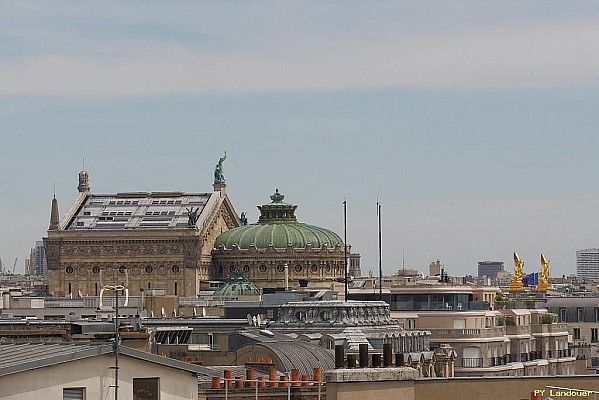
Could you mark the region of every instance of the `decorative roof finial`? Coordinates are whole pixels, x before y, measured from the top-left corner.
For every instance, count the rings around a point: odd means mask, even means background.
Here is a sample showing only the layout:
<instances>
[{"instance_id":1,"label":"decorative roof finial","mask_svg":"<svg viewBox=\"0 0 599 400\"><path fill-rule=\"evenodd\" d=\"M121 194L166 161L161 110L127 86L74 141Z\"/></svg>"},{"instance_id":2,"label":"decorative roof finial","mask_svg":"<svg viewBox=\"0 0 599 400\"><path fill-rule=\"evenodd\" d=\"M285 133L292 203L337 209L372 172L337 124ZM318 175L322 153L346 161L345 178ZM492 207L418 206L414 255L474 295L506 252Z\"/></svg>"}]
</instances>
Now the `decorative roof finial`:
<instances>
[{"instance_id":1,"label":"decorative roof finial","mask_svg":"<svg viewBox=\"0 0 599 400\"><path fill-rule=\"evenodd\" d=\"M284 195L280 194L278 188L277 188L274 194L270 196L271 199L273 203L279 203L283 201L284 197Z\"/></svg>"}]
</instances>

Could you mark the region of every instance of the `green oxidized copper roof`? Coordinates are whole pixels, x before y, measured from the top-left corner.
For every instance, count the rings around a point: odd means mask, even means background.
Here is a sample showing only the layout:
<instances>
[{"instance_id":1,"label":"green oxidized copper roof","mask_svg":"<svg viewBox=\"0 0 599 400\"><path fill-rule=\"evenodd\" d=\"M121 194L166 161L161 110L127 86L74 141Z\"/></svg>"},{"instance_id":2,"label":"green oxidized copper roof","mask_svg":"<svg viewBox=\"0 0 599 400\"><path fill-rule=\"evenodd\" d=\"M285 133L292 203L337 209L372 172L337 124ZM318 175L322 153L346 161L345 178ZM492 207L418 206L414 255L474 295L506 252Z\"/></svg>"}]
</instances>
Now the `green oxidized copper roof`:
<instances>
[{"instance_id":1,"label":"green oxidized copper roof","mask_svg":"<svg viewBox=\"0 0 599 400\"><path fill-rule=\"evenodd\" d=\"M213 296L231 297L235 297L243 295L261 295L261 290L251 282L247 276L240 272L232 272L228 279L224 285L214 292Z\"/></svg>"},{"instance_id":2,"label":"green oxidized copper roof","mask_svg":"<svg viewBox=\"0 0 599 400\"><path fill-rule=\"evenodd\" d=\"M257 223L234 228L222 234L217 238L214 247L218 248L221 244L227 249L231 249L235 244L242 249L247 249L253 244L259 249L265 249L271 244L276 248L286 248L290 243L293 248L305 248L309 242L313 248L319 248L326 243L331 249L337 245L343 246L343 241L337 234L330 230L312 225L297 222L295 215L296 206L283 202L284 196L277 191L271 196L272 202L258 207L262 214Z\"/></svg>"}]
</instances>

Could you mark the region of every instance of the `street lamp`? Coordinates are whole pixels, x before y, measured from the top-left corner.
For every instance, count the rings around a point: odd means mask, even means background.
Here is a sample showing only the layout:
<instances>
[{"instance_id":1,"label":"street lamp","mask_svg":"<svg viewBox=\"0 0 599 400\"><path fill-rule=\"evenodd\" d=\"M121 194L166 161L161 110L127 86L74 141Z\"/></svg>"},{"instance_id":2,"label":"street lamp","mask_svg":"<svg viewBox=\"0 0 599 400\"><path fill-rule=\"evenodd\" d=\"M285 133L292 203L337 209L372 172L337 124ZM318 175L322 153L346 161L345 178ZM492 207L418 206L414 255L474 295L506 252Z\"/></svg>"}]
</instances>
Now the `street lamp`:
<instances>
[{"instance_id":1,"label":"street lamp","mask_svg":"<svg viewBox=\"0 0 599 400\"><path fill-rule=\"evenodd\" d=\"M102 306L102 298L103 292L107 290L115 292L115 312L114 321L115 337L113 346L115 358L115 364L113 368L114 370L114 384L113 386L115 391L114 399L118 400L119 376L119 343L120 339L119 334L119 291L125 290L126 295L124 305L126 308L128 301L128 291L124 285L106 285L102 287L100 295L100 306Z\"/></svg>"}]
</instances>

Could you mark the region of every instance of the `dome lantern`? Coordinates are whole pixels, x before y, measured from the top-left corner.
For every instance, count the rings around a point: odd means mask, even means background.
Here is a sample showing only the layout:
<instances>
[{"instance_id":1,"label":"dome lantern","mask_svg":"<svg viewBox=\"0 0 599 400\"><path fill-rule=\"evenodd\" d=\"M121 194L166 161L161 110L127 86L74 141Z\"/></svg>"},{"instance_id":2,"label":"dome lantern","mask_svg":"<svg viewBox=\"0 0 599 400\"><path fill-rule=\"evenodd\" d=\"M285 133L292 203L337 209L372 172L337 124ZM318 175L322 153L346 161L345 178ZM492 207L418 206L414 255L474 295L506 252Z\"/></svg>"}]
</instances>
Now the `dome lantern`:
<instances>
[{"instance_id":1,"label":"dome lantern","mask_svg":"<svg viewBox=\"0 0 599 400\"><path fill-rule=\"evenodd\" d=\"M297 205L293 205L283 202L284 196L276 189L275 193L270 196L272 203L256 207L260 210L261 214L258 221L259 224L263 224L276 221L293 222L297 222L295 212Z\"/></svg>"}]
</instances>

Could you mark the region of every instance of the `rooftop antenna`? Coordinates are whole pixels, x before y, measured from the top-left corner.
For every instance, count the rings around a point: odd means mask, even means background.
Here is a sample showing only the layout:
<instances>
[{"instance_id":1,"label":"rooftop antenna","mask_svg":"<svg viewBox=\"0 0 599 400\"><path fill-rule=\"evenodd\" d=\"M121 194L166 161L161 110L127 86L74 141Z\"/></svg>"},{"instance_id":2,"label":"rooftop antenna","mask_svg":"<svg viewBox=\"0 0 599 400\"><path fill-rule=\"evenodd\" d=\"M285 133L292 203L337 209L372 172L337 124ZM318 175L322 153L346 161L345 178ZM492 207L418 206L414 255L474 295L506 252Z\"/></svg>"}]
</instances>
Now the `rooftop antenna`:
<instances>
[{"instance_id":1,"label":"rooftop antenna","mask_svg":"<svg viewBox=\"0 0 599 400\"><path fill-rule=\"evenodd\" d=\"M56 198L56 182L54 179L53 184L53 197Z\"/></svg>"},{"instance_id":2,"label":"rooftop antenna","mask_svg":"<svg viewBox=\"0 0 599 400\"><path fill-rule=\"evenodd\" d=\"M344 207L344 275L345 297L345 301L349 300L348 299L348 273L347 250L347 203L345 199L344 199L343 203Z\"/></svg>"},{"instance_id":3,"label":"rooftop antenna","mask_svg":"<svg viewBox=\"0 0 599 400\"><path fill-rule=\"evenodd\" d=\"M382 248L381 225L381 205L377 196L377 204L378 226L378 237L379 259L379 300L382 300Z\"/></svg>"},{"instance_id":4,"label":"rooftop antenna","mask_svg":"<svg viewBox=\"0 0 599 400\"><path fill-rule=\"evenodd\" d=\"M405 251L402 250L402 269L405 269Z\"/></svg>"},{"instance_id":5,"label":"rooftop antenna","mask_svg":"<svg viewBox=\"0 0 599 400\"><path fill-rule=\"evenodd\" d=\"M85 157L82 157L82 169L85 170Z\"/></svg>"}]
</instances>

